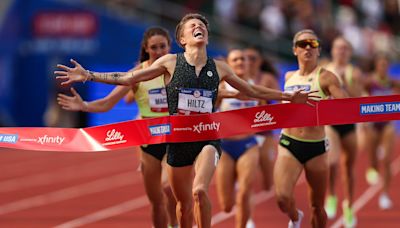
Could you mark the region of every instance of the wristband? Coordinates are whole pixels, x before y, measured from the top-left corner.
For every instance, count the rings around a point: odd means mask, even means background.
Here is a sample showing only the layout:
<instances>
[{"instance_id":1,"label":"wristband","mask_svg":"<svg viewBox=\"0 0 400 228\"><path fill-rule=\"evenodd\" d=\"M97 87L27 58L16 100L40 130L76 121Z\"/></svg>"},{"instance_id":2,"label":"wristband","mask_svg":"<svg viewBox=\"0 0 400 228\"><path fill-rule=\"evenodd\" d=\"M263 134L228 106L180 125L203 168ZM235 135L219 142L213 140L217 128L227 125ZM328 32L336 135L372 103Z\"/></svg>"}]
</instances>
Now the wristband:
<instances>
[{"instance_id":1,"label":"wristband","mask_svg":"<svg viewBox=\"0 0 400 228\"><path fill-rule=\"evenodd\" d=\"M83 85L89 78L89 81L93 81L94 79L93 75L92 77L93 73L93 72L89 70L86 70L87 74L85 75L87 75L84 81L83 80Z\"/></svg>"}]
</instances>

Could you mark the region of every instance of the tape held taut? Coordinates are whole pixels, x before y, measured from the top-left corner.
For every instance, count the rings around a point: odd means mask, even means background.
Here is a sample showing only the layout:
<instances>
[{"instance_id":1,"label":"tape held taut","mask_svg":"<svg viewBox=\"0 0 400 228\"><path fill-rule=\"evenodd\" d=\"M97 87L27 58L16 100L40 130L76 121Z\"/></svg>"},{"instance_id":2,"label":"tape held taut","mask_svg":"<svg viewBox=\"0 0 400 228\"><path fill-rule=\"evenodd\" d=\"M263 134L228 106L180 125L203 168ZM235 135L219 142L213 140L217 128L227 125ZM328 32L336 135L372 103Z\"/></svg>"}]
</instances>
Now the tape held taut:
<instances>
[{"instance_id":1,"label":"tape held taut","mask_svg":"<svg viewBox=\"0 0 400 228\"><path fill-rule=\"evenodd\" d=\"M383 96L324 100L319 102L313 107L303 104L280 104L260 106L250 108L207 114L184 116L170 116L129 121L106 125L79 129L65 128L0 128L0 147L28 150L71 152L91 152L104 151L125 148L146 144L154 144L166 142L184 142L208 140L224 138L242 134L254 133L272 129L341 124L364 122L374 122L394 120L400 120L400 94L390 96Z\"/></svg>"}]
</instances>

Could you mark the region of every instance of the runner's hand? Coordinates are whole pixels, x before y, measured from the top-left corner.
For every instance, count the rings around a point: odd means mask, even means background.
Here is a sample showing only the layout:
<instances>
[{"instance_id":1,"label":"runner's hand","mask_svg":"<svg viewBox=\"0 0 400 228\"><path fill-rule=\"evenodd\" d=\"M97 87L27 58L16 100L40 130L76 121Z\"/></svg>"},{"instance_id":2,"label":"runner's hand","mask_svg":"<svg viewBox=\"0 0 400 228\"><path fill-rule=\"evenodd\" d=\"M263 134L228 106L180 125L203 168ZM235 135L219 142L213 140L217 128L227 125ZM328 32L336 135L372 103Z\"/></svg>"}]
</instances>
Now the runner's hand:
<instances>
[{"instance_id":1,"label":"runner's hand","mask_svg":"<svg viewBox=\"0 0 400 228\"><path fill-rule=\"evenodd\" d=\"M303 89L295 91L292 95L291 102L294 103L304 103L314 107L315 105L311 102L315 102L322 97L315 95L312 94L318 92L318 90L310 91L305 92L304 89Z\"/></svg>"},{"instance_id":2,"label":"runner's hand","mask_svg":"<svg viewBox=\"0 0 400 228\"><path fill-rule=\"evenodd\" d=\"M84 82L90 77L89 72L86 71L79 63L72 59L71 58L71 63L74 64L75 68L71 68L61 64L59 64L56 66L62 70L56 71L55 70L54 74L57 75L56 79L62 79L67 81L62 82L61 85L68 85L74 82Z\"/></svg>"},{"instance_id":3,"label":"runner's hand","mask_svg":"<svg viewBox=\"0 0 400 228\"><path fill-rule=\"evenodd\" d=\"M71 93L72 91L73 96L69 96L64 94L58 94L57 100L59 105L65 110L72 111L85 111L87 105L85 103L82 99L80 95L78 94L74 88L71 88Z\"/></svg>"}]
</instances>

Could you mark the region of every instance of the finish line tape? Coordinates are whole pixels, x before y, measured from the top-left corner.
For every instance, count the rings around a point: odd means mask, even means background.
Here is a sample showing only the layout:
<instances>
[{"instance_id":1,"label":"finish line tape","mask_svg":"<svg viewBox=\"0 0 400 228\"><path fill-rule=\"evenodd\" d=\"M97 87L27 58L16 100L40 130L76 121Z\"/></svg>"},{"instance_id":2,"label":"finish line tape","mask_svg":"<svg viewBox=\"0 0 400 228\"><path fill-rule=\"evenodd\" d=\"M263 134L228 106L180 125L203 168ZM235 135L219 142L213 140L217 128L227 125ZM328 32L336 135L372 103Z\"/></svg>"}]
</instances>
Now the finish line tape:
<instances>
[{"instance_id":1,"label":"finish line tape","mask_svg":"<svg viewBox=\"0 0 400 228\"><path fill-rule=\"evenodd\" d=\"M154 144L168 142L186 142L219 139L244 134L250 134L272 129L300 127L343 124L363 122L375 122L395 120L400 120L400 95L383 96L325 100L315 103L315 108L304 104L280 104L268 105L216 113L186 116L170 116L129 121L106 125L79 129L67 128L0 128L0 147L26 150L72 152L93 152L120 149L146 144Z\"/></svg>"}]
</instances>

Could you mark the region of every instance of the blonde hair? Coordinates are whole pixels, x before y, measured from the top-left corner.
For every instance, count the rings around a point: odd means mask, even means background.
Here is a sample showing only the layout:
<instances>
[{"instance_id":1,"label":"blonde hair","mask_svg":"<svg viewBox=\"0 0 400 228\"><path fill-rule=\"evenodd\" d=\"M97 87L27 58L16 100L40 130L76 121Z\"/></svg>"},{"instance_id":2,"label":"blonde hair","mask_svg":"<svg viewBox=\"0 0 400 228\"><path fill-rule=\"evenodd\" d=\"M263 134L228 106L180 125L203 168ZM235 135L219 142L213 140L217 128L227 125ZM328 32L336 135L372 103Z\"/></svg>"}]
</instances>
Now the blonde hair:
<instances>
[{"instance_id":1,"label":"blonde hair","mask_svg":"<svg viewBox=\"0 0 400 228\"><path fill-rule=\"evenodd\" d=\"M350 40L348 40L343 36L338 36L333 40L332 45L333 47L333 44L339 40L343 40L348 46L351 50L353 50L353 46L352 45L349 41Z\"/></svg>"}]
</instances>

